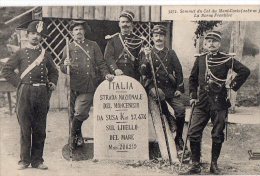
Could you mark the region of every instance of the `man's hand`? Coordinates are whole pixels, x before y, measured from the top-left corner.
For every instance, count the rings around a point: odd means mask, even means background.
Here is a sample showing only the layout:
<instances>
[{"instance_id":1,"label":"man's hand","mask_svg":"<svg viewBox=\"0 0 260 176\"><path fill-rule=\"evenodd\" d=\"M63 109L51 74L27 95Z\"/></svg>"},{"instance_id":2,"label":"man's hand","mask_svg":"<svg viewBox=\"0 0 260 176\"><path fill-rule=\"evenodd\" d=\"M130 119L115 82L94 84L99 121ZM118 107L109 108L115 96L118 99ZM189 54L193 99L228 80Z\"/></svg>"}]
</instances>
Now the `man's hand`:
<instances>
[{"instance_id":1,"label":"man's hand","mask_svg":"<svg viewBox=\"0 0 260 176\"><path fill-rule=\"evenodd\" d=\"M50 82L48 84L49 90L54 91L56 89L56 85L54 83Z\"/></svg>"},{"instance_id":2,"label":"man's hand","mask_svg":"<svg viewBox=\"0 0 260 176\"><path fill-rule=\"evenodd\" d=\"M175 90L174 96L177 97L181 96L182 93L178 90L176 92Z\"/></svg>"},{"instance_id":3,"label":"man's hand","mask_svg":"<svg viewBox=\"0 0 260 176\"><path fill-rule=\"evenodd\" d=\"M196 99L191 99L190 102L191 107L194 103L195 106L198 100Z\"/></svg>"},{"instance_id":4,"label":"man's hand","mask_svg":"<svg viewBox=\"0 0 260 176\"><path fill-rule=\"evenodd\" d=\"M123 71L121 69L117 69L116 68L115 73L116 76L123 75Z\"/></svg>"},{"instance_id":5,"label":"man's hand","mask_svg":"<svg viewBox=\"0 0 260 176\"><path fill-rule=\"evenodd\" d=\"M148 55L151 53L151 49L149 47L145 47L143 50L145 55L147 56Z\"/></svg>"},{"instance_id":6,"label":"man's hand","mask_svg":"<svg viewBox=\"0 0 260 176\"><path fill-rule=\"evenodd\" d=\"M166 100L165 99L165 95L163 91L161 90L163 89L158 88L158 92L159 96L158 94L160 101ZM155 88L151 88L153 89L150 89L149 94L155 99L157 99Z\"/></svg>"},{"instance_id":7,"label":"man's hand","mask_svg":"<svg viewBox=\"0 0 260 176\"><path fill-rule=\"evenodd\" d=\"M64 65L67 66L71 65L70 59L68 58L67 57L64 61Z\"/></svg>"},{"instance_id":8,"label":"man's hand","mask_svg":"<svg viewBox=\"0 0 260 176\"><path fill-rule=\"evenodd\" d=\"M105 79L111 82L114 78L114 75L110 74L107 74L105 77Z\"/></svg>"}]
</instances>

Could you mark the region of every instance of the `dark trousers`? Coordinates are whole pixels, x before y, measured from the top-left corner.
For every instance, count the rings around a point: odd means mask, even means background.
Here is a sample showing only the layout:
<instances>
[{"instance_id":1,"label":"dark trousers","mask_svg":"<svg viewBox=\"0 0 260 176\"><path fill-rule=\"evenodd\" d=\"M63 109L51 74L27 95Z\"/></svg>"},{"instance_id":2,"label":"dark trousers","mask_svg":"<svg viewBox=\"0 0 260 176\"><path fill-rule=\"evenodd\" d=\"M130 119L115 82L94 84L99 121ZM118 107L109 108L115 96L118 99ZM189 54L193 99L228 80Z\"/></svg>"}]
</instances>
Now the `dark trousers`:
<instances>
[{"instance_id":1,"label":"dark trousers","mask_svg":"<svg viewBox=\"0 0 260 176\"><path fill-rule=\"evenodd\" d=\"M225 122L227 115L228 111L226 110L203 110L196 107L195 106L192 117L190 128L188 134L190 141L195 142L201 142L203 131L207 124L210 118L213 125L212 132L211 130L212 141L216 143L223 143L224 141L224 136Z\"/></svg>"},{"instance_id":2,"label":"dark trousers","mask_svg":"<svg viewBox=\"0 0 260 176\"><path fill-rule=\"evenodd\" d=\"M175 97L173 98L169 98L162 102L162 108L163 112L167 117L168 110L166 102L172 107L174 111L174 115L176 118L177 131L176 132L176 138L182 138L183 129L185 121L185 107L181 99L181 97Z\"/></svg>"},{"instance_id":3,"label":"dark trousers","mask_svg":"<svg viewBox=\"0 0 260 176\"><path fill-rule=\"evenodd\" d=\"M89 117L89 113L90 109L93 104L93 102L94 92L86 93L80 93L76 91L71 90L71 99L70 103L71 113L71 119L76 118L80 121L84 121L85 120Z\"/></svg>"},{"instance_id":4,"label":"dark trousers","mask_svg":"<svg viewBox=\"0 0 260 176\"><path fill-rule=\"evenodd\" d=\"M20 161L18 162L23 162L31 165L36 167L43 162L43 154L44 144L46 136L46 121L48 109L49 101L48 94L46 86L41 86L35 87L31 85L26 84L22 84L19 88L17 94L17 109L16 111L20 128Z\"/></svg>"}]
</instances>

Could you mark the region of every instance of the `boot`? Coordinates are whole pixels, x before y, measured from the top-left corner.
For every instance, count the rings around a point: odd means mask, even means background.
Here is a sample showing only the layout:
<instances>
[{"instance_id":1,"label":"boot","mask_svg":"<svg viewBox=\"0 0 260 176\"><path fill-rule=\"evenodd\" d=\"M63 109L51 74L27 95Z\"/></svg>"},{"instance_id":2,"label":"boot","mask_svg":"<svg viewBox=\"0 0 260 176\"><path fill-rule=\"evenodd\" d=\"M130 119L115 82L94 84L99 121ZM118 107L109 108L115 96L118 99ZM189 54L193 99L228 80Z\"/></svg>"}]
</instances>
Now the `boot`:
<instances>
[{"instance_id":1,"label":"boot","mask_svg":"<svg viewBox=\"0 0 260 176\"><path fill-rule=\"evenodd\" d=\"M200 160L201 144L200 142L194 142L190 141L191 154L192 164L191 166L187 172L181 173L181 175L190 175L197 174L201 173Z\"/></svg>"},{"instance_id":2,"label":"boot","mask_svg":"<svg viewBox=\"0 0 260 176\"><path fill-rule=\"evenodd\" d=\"M71 149L74 150L76 149L77 145L77 135L79 127L81 130L81 126L82 122L75 118L73 118L71 127L71 131L69 143Z\"/></svg>"},{"instance_id":3,"label":"boot","mask_svg":"<svg viewBox=\"0 0 260 176\"><path fill-rule=\"evenodd\" d=\"M222 146L222 143L217 143L213 142L212 145L212 156L211 160L210 173L218 175L220 174L220 169L218 168L217 161L220 155L221 150Z\"/></svg>"},{"instance_id":4,"label":"boot","mask_svg":"<svg viewBox=\"0 0 260 176\"><path fill-rule=\"evenodd\" d=\"M175 140L176 146L177 151L183 151L184 143L182 136L183 134L184 123L184 119L180 118L179 117L176 121L177 127ZM187 146L186 148L185 146L185 150L188 150Z\"/></svg>"},{"instance_id":5,"label":"boot","mask_svg":"<svg viewBox=\"0 0 260 176\"><path fill-rule=\"evenodd\" d=\"M167 117L166 118L169 124L170 129L171 133L175 133L177 129L176 119L174 118L175 117L170 114L169 114L165 116Z\"/></svg>"},{"instance_id":6,"label":"boot","mask_svg":"<svg viewBox=\"0 0 260 176\"><path fill-rule=\"evenodd\" d=\"M77 138L77 142L76 142L78 147L79 147L83 146L84 142L84 139L83 138L81 129L83 121L79 121L78 119L78 121L77 124L78 122L77 127L76 134Z\"/></svg>"},{"instance_id":7,"label":"boot","mask_svg":"<svg viewBox=\"0 0 260 176\"><path fill-rule=\"evenodd\" d=\"M166 102L167 101L161 101L161 104L162 112L165 116L169 125L171 133L175 133L175 132L177 128L176 120L175 118L170 112L168 108L168 106Z\"/></svg>"}]
</instances>

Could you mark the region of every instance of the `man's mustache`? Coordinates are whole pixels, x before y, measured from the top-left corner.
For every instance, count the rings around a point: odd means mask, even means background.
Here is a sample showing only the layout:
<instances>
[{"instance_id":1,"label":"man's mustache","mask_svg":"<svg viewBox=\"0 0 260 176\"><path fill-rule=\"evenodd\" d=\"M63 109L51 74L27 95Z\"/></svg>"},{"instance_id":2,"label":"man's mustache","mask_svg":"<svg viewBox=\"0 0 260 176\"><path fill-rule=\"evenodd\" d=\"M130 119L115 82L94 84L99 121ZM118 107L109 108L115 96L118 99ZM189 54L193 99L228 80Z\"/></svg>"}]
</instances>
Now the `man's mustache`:
<instances>
[{"instance_id":1,"label":"man's mustache","mask_svg":"<svg viewBox=\"0 0 260 176\"><path fill-rule=\"evenodd\" d=\"M122 26L122 28L129 28L131 26L124 25L126 26Z\"/></svg>"}]
</instances>

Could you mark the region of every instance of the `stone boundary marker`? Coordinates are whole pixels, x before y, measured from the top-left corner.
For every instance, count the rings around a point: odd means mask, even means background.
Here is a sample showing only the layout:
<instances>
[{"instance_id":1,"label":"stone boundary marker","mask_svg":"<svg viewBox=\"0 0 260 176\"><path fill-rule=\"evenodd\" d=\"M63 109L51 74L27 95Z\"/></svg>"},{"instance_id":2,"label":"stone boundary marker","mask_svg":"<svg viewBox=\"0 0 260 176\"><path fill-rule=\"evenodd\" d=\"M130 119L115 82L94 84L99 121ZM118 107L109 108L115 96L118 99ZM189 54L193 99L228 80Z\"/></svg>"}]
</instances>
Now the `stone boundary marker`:
<instances>
[{"instance_id":1,"label":"stone boundary marker","mask_svg":"<svg viewBox=\"0 0 260 176\"><path fill-rule=\"evenodd\" d=\"M95 93L93 105L94 131L94 159L107 159L130 160L149 160L148 133L148 101L146 92L141 84L133 78L126 76L116 76L114 80L111 82L105 80L100 84Z\"/></svg>"}]
</instances>

